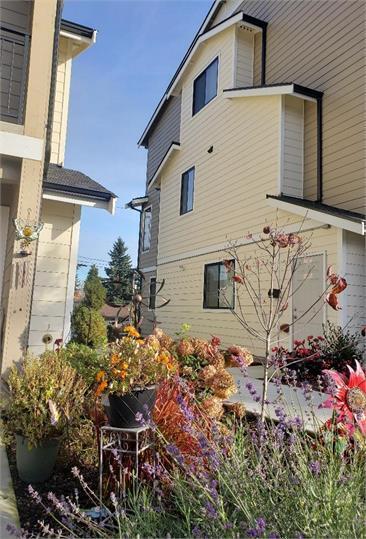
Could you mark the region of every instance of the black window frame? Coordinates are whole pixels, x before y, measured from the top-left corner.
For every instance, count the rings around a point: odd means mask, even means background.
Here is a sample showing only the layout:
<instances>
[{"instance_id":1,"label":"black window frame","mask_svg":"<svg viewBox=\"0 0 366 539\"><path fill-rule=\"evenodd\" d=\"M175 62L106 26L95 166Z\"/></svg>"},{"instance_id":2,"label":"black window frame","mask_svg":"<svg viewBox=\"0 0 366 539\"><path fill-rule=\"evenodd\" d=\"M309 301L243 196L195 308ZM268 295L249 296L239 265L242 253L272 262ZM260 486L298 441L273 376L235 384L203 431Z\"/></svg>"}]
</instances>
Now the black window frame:
<instances>
[{"instance_id":1,"label":"black window frame","mask_svg":"<svg viewBox=\"0 0 366 539\"><path fill-rule=\"evenodd\" d=\"M216 96L217 98L218 88L219 64L219 56L216 56L204 70L194 79L193 83L192 106L192 116L194 116L210 103ZM196 90L198 83L202 78L206 78L206 74L208 69L215 63L217 64L216 79L216 85L215 94L207 101L205 100L203 104L198 109L195 105L196 99ZM206 84L205 87L206 90Z\"/></svg>"},{"instance_id":2,"label":"black window frame","mask_svg":"<svg viewBox=\"0 0 366 539\"><path fill-rule=\"evenodd\" d=\"M193 211L194 205L194 196L195 174L195 167L193 166L184 172L181 177L181 185L180 206L180 215L183 215L189 213ZM184 196L185 178L192 170L193 172L193 180L192 201L192 206L190 209L184 208ZM186 202L188 202L188 196L185 197Z\"/></svg>"},{"instance_id":3,"label":"black window frame","mask_svg":"<svg viewBox=\"0 0 366 539\"><path fill-rule=\"evenodd\" d=\"M204 269L203 297L203 309L229 310L235 308L235 283L236 282L232 281L232 306L220 306L220 298L219 287L217 293L217 306L207 305L207 289L206 291L207 280L208 268L212 267L217 266L218 270L218 283L220 283L220 268L225 267L224 263L219 261L214 263L205 264ZM235 270L235 260L233 259L231 260L233 271Z\"/></svg>"},{"instance_id":4,"label":"black window frame","mask_svg":"<svg viewBox=\"0 0 366 539\"><path fill-rule=\"evenodd\" d=\"M149 310L155 310L156 308L156 289L157 281L156 277L152 277L150 278L149 287L149 307L148 305ZM152 291L152 286L153 288L153 294Z\"/></svg>"}]
</instances>

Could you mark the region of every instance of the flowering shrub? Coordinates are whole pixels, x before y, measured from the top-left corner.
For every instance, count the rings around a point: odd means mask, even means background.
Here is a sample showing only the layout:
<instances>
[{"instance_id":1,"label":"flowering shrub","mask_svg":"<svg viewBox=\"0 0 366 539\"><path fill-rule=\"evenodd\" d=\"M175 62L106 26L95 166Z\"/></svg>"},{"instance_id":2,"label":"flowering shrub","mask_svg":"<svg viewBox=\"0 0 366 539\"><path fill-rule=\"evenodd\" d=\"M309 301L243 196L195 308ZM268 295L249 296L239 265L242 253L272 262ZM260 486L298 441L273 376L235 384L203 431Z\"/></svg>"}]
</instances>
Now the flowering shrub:
<instances>
[{"instance_id":1,"label":"flowering shrub","mask_svg":"<svg viewBox=\"0 0 366 539\"><path fill-rule=\"evenodd\" d=\"M294 345L291 351L287 348L282 346L272 348L272 355L271 359L273 366L282 368L287 366L287 368L295 371L298 382L310 382L315 386L320 384L319 390L324 381L322 375L324 369L334 369L341 373L347 373L349 364L356 360L361 360L362 354L358 346L358 339L356 335L353 335L348 331L343 330L340 326L336 326L328 322L324 329L324 335L320 335L315 337L311 335L304 339L298 339L294 341Z\"/></svg>"},{"instance_id":2,"label":"flowering shrub","mask_svg":"<svg viewBox=\"0 0 366 539\"><path fill-rule=\"evenodd\" d=\"M125 394L135 389L139 389L154 385L175 372L176 367L176 363L172 354L166 349L161 346L159 340L154 336L150 336L145 339L141 338L139 332L132 326L125 326L124 331L127 335L109 345L108 350L108 356L105 368L97 373L96 378L98 385L96 391L97 396L106 391L119 394Z\"/></svg>"},{"instance_id":3,"label":"flowering shrub","mask_svg":"<svg viewBox=\"0 0 366 539\"><path fill-rule=\"evenodd\" d=\"M67 426L72 426L74 422L78 422L82 412L86 387L82 379L72 367L68 364L56 352L46 352L40 357L27 356L19 366L13 366L7 380L8 395L4 403L2 413L7 433L20 434L27 438L30 446L37 446L42 440L60 436L65 432Z\"/></svg>"}]
</instances>

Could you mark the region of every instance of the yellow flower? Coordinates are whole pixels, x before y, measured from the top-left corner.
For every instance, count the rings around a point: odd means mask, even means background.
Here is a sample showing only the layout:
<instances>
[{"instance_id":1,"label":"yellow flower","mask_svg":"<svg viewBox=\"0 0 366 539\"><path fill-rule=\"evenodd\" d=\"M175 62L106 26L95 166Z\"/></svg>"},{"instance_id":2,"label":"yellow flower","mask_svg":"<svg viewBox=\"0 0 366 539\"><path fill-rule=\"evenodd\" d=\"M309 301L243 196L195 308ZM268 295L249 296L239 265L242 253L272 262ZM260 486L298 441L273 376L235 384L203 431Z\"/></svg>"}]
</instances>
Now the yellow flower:
<instances>
[{"instance_id":1,"label":"yellow flower","mask_svg":"<svg viewBox=\"0 0 366 539\"><path fill-rule=\"evenodd\" d=\"M27 237L31 236L32 232L32 228L29 226L25 226L23 229L23 234L26 238Z\"/></svg>"},{"instance_id":2,"label":"yellow flower","mask_svg":"<svg viewBox=\"0 0 366 539\"><path fill-rule=\"evenodd\" d=\"M136 330L136 328L131 325L128 325L123 328L123 331L127 333L130 337L134 337L138 338L140 337L140 333Z\"/></svg>"},{"instance_id":3,"label":"yellow flower","mask_svg":"<svg viewBox=\"0 0 366 539\"><path fill-rule=\"evenodd\" d=\"M128 363L126 362L125 361L122 365L123 369L127 370L128 366Z\"/></svg>"},{"instance_id":4,"label":"yellow flower","mask_svg":"<svg viewBox=\"0 0 366 539\"><path fill-rule=\"evenodd\" d=\"M112 354L112 355L110 359L110 364L113 365L117 364L119 362L120 358L118 354L116 353Z\"/></svg>"}]
</instances>

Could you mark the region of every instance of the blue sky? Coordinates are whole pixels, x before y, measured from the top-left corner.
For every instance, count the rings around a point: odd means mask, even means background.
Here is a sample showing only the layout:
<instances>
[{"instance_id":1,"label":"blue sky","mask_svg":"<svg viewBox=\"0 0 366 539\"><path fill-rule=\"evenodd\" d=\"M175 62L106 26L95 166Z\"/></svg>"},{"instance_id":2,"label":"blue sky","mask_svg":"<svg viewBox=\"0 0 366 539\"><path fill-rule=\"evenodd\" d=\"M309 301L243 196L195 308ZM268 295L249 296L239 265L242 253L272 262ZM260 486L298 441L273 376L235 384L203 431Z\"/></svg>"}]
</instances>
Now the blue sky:
<instances>
[{"instance_id":1,"label":"blue sky","mask_svg":"<svg viewBox=\"0 0 366 539\"><path fill-rule=\"evenodd\" d=\"M135 264L137 253L138 223L138 212L123 209L125 203L135 196L144 195L145 185L146 149L137 149L137 142L153 111L208 10L212 0L152 0L146 1L66 0L64 4L63 18L98 29L96 44L77 57L73 63L65 166L82 171L118 195L116 215L112 216L103 210L83 208L82 215L79 256L103 260L108 259L108 252L119 235L123 238ZM86 270L81 270L79 275L83 278Z\"/></svg>"}]
</instances>

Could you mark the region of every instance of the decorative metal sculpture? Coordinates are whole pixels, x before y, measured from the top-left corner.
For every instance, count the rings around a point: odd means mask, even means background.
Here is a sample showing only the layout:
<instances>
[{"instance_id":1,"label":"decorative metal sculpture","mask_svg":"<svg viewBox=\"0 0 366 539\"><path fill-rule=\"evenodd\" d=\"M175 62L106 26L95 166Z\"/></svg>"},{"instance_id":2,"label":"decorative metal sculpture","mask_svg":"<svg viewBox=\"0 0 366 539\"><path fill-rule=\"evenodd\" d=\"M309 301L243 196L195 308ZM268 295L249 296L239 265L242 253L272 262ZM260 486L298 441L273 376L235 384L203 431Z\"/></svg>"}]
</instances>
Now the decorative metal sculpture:
<instances>
[{"instance_id":1,"label":"decorative metal sculpture","mask_svg":"<svg viewBox=\"0 0 366 539\"><path fill-rule=\"evenodd\" d=\"M44 225L43 223L37 223L30 221L30 214L31 210L28 208L28 215L26 220L20 218L18 219L12 219L16 230L16 239L21 241L21 247L20 256L27 256L31 254L30 247L31 243L39 238L39 235Z\"/></svg>"}]
</instances>

